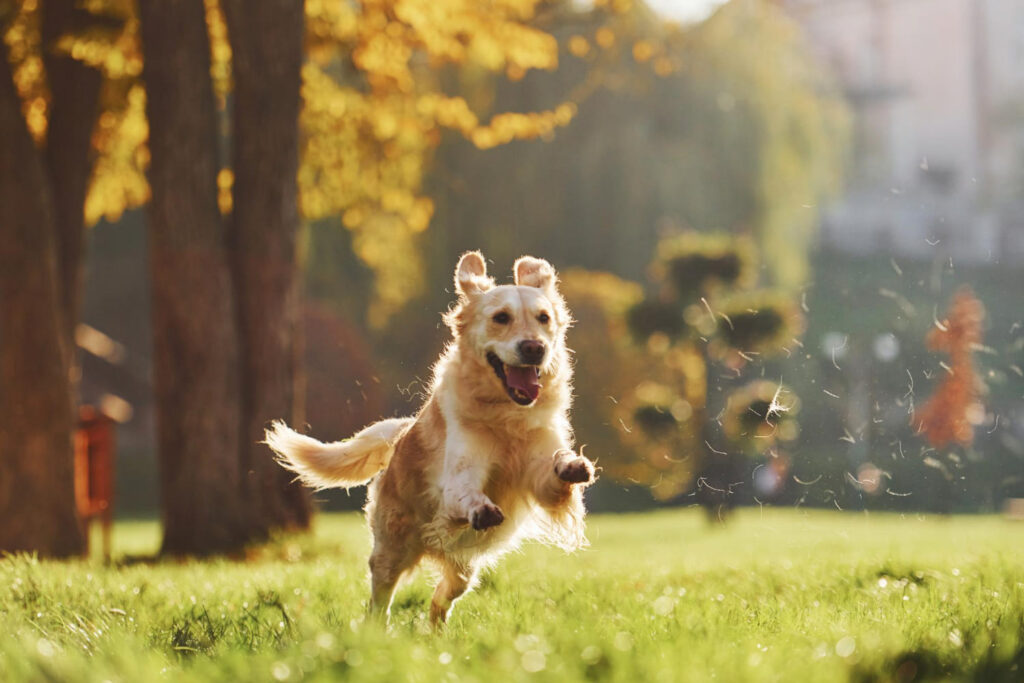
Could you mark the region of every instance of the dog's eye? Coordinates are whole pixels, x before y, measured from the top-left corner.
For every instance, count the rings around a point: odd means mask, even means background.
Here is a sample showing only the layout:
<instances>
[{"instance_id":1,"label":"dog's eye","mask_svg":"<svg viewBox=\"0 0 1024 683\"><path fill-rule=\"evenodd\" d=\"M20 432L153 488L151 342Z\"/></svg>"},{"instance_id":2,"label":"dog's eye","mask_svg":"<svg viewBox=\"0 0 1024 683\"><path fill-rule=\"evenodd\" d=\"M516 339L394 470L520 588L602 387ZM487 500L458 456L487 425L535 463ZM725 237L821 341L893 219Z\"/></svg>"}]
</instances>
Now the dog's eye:
<instances>
[{"instance_id":1,"label":"dog's eye","mask_svg":"<svg viewBox=\"0 0 1024 683\"><path fill-rule=\"evenodd\" d=\"M537 317L538 321L543 324L547 324L550 320L550 316L546 312L542 312Z\"/></svg>"},{"instance_id":2,"label":"dog's eye","mask_svg":"<svg viewBox=\"0 0 1024 683\"><path fill-rule=\"evenodd\" d=\"M503 325L508 324L511 320L511 316L506 312L503 311L496 314L492 317L493 322Z\"/></svg>"}]
</instances>

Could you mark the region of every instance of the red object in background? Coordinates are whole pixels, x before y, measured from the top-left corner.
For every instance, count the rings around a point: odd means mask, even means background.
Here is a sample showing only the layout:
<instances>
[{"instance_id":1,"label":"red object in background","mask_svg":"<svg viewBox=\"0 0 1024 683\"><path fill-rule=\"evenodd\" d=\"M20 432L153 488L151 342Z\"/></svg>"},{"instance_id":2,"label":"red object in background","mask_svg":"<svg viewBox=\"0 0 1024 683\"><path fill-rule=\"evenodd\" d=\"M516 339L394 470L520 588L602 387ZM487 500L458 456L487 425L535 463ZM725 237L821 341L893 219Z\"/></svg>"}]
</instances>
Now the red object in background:
<instances>
[{"instance_id":1,"label":"red object in background","mask_svg":"<svg viewBox=\"0 0 1024 683\"><path fill-rule=\"evenodd\" d=\"M948 373L927 403L918 411L914 421L918 431L923 433L931 445L938 448L953 442L968 447L973 441L975 424L980 421L980 397L981 381L974 369L972 355L975 346L981 343L985 308L968 287L962 287L956 294L950 306L947 320L936 324L927 337L928 349L949 353L950 365L946 368Z\"/></svg>"},{"instance_id":2,"label":"red object in background","mask_svg":"<svg viewBox=\"0 0 1024 683\"><path fill-rule=\"evenodd\" d=\"M115 420L91 406L81 406L79 413L79 425L75 435L75 492L78 513L86 527L86 552L88 552L91 522L97 517L101 519L103 538L103 558L109 561L111 553L111 534L114 487Z\"/></svg>"}]
</instances>

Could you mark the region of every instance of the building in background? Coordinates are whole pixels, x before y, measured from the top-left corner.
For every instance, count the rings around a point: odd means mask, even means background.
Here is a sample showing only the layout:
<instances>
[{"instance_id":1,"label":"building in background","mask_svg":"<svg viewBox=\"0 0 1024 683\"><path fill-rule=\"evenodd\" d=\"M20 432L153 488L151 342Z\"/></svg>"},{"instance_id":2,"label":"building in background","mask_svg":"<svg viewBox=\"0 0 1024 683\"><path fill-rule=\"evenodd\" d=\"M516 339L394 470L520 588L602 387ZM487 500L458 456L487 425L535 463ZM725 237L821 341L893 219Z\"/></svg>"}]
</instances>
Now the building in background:
<instances>
[{"instance_id":1,"label":"building in background","mask_svg":"<svg viewBox=\"0 0 1024 683\"><path fill-rule=\"evenodd\" d=\"M781 0L780 4L803 28L812 46L833 69L849 99L855 118L855 132L846 192L824 215L822 245L853 253L882 252L927 259L938 255L972 263L1018 263L1024 260L1024 70L1024 0Z\"/></svg>"}]
</instances>

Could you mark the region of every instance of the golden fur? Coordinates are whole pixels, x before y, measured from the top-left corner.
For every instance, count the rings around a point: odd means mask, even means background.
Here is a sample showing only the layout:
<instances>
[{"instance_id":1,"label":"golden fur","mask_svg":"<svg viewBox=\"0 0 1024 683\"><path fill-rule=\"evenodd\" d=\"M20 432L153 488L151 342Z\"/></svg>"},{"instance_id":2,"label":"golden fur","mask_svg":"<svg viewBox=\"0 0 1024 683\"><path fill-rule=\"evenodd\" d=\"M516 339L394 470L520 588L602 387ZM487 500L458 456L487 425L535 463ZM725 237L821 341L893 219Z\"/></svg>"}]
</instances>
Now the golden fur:
<instances>
[{"instance_id":1,"label":"golden fur","mask_svg":"<svg viewBox=\"0 0 1024 683\"><path fill-rule=\"evenodd\" d=\"M371 611L386 616L397 581L426 558L440 566L441 578L431 602L431 622L443 623L453 602L471 587L480 569L526 538L538 539L572 550L585 544L582 489L594 480L594 465L574 451L568 415L571 398L571 363L564 335L572 320L558 289L555 271L546 261L523 256L514 265L515 285L496 286L479 251L461 257L454 276L459 301L444 317L454 336L434 368L430 394L416 417L382 420L342 442L324 444L276 422L267 433L267 442L283 464L308 484L318 488L362 485L383 470L371 483L366 511L374 541L370 562L372 584ZM539 394L532 398L526 389L516 392L517 384L528 370L540 385ZM528 354L524 342L543 349L543 358Z\"/></svg>"}]
</instances>

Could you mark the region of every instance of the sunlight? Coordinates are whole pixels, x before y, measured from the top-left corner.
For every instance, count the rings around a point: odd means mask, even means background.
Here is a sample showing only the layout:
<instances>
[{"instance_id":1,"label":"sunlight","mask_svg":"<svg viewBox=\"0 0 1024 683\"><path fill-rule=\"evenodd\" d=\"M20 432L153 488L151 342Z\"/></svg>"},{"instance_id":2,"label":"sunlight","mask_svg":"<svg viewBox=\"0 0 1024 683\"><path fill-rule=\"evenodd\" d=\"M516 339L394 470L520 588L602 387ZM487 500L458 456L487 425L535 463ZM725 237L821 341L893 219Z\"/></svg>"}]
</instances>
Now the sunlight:
<instances>
[{"instance_id":1,"label":"sunlight","mask_svg":"<svg viewBox=\"0 0 1024 683\"><path fill-rule=\"evenodd\" d=\"M647 4L653 9L670 19L684 23L689 23L701 21L709 16L717 7L724 4L725 0L647 0Z\"/></svg>"}]
</instances>

